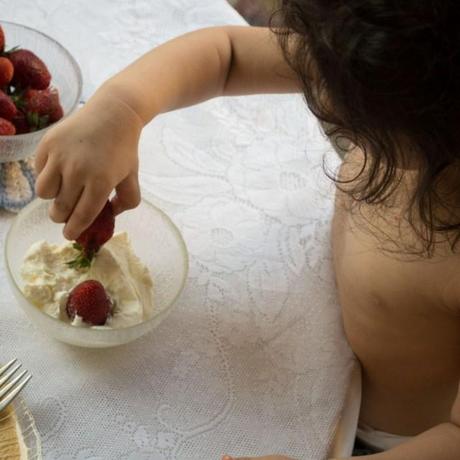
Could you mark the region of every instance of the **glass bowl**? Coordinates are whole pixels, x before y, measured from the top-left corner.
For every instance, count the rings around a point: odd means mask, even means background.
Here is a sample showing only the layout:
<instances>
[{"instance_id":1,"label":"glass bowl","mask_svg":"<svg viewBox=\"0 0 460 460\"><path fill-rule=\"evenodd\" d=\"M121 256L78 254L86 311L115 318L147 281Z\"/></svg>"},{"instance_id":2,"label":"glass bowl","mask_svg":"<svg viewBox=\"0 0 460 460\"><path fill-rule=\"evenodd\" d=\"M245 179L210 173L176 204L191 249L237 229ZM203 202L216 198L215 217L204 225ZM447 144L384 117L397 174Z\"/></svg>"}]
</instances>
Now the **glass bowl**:
<instances>
[{"instance_id":1,"label":"glass bowl","mask_svg":"<svg viewBox=\"0 0 460 460\"><path fill-rule=\"evenodd\" d=\"M76 61L66 49L55 40L41 32L25 26L5 21L0 21L5 34L6 44L6 49L18 46L32 51L46 64L52 76L51 86L58 89L64 113L64 118L74 111L80 100L82 88L82 78L81 71ZM49 127L34 132L10 136L0 136L0 162L15 161L31 156L40 140L49 128Z\"/></svg>"},{"instance_id":2,"label":"glass bowl","mask_svg":"<svg viewBox=\"0 0 460 460\"><path fill-rule=\"evenodd\" d=\"M150 271L154 285L154 314L152 318L137 325L119 329L97 329L76 327L54 318L41 311L26 298L22 291L23 281L20 273L21 265L27 250L35 241L44 240L53 243L61 243L65 241L62 235L62 227L52 222L48 216L49 202L37 198L22 210L15 218L6 236L4 253L7 276L14 294L20 306L34 324L46 334L66 343L83 347L102 348L120 345L133 341L156 327L168 314L184 287L188 272L188 256L185 244L179 231L169 218L161 211L145 200L135 209L117 216L115 232L125 231L128 233L134 251Z\"/></svg>"}]
</instances>

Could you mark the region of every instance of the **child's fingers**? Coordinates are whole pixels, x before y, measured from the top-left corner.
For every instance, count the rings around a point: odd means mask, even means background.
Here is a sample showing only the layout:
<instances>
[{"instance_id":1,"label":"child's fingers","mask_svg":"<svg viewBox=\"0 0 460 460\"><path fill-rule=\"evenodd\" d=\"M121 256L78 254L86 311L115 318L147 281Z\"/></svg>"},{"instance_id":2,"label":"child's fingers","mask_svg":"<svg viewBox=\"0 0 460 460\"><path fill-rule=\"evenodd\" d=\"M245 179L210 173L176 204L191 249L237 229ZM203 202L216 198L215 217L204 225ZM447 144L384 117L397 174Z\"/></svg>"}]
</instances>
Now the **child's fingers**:
<instances>
[{"instance_id":1,"label":"child's fingers","mask_svg":"<svg viewBox=\"0 0 460 460\"><path fill-rule=\"evenodd\" d=\"M35 189L37 196L44 199L48 199L55 198L58 194L60 189L61 183L61 175L59 171L52 162L53 161L49 160L41 171L36 180Z\"/></svg>"},{"instance_id":2,"label":"child's fingers","mask_svg":"<svg viewBox=\"0 0 460 460\"><path fill-rule=\"evenodd\" d=\"M136 173L132 173L125 179L116 187L116 194L112 201L112 205L114 210L115 215L119 214L125 210L132 209L138 206L140 202L141 197L139 184L138 179Z\"/></svg>"},{"instance_id":3,"label":"child's fingers","mask_svg":"<svg viewBox=\"0 0 460 460\"><path fill-rule=\"evenodd\" d=\"M64 228L64 235L68 240L76 240L87 227L93 222L104 206L111 191L110 188L97 184L95 185L89 185L85 187L78 202L72 212Z\"/></svg>"},{"instance_id":4,"label":"child's fingers","mask_svg":"<svg viewBox=\"0 0 460 460\"><path fill-rule=\"evenodd\" d=\"M67 179L61 183L61 187L58 193L50 207L49 211L49 215L52 220L57 223L63 223L67 221L78 201L83 191L83 184L78 184Z\"/></svg>"},{"instance_id":5,"label":"child's fingers","mask_svg":"<svg viewBox=\"0 0 460 460\"><path fill-rule=\"evenodd\" d=\"M48 149L42 141L39 145L36 151L35 162L34 161L35 170L37 174L40 174L47 162L48 158Z\"/></svg>"}]
</instances>

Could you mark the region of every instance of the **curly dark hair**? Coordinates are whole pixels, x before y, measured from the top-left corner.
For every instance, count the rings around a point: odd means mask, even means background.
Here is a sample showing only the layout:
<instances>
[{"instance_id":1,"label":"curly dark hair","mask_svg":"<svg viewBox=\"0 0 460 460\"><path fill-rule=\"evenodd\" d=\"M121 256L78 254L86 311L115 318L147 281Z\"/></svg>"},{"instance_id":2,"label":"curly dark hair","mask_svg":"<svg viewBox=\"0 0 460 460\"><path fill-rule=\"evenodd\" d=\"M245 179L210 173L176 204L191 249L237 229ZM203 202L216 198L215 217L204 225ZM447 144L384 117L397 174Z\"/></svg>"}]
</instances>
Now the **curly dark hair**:
<instances>
[{"instance_id":1,"label":"curly dark hair","mask_svg":"<svg viewBox=\"0 0 460 460\"><path fill-rule=\"evenodd\" d=\"M454 0L282 0L278 14L282 15L283 28L275 30L286 58L303 83L305 97L310 109L327 127L326 132L329 136L344 137L363 150L366 164L347 190L356 202L371 204L385 203L397 188L400 178L398 174L408 163L417 165L417 183L410 199L409 220L424 242L424 251L431 252L439 234L448 235L453 250L460 237L460 190L448 198L439 190L444 176L460 160L460 9ZM340 178L335 178L340 188Z\"/></svg>"}]
</instances>

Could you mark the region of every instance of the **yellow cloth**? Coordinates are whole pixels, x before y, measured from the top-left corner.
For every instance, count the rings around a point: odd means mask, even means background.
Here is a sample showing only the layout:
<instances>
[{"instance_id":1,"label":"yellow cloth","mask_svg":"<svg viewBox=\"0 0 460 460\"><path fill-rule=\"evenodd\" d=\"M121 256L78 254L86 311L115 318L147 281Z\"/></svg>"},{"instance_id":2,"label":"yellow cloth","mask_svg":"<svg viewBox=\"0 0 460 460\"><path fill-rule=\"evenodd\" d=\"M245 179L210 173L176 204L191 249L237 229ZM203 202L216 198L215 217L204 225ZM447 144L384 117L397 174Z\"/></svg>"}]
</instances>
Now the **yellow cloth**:
<instances>
[{"instance_id":1,"label":"yellow cloth","mask_svg":"<svg viewBox=\"0 0 460 460\"><path fill-rule=\"evenodd\" d=\"M13 408L10 406L0 413L0 459L5 460L21 460L21 455L17 430L16 417Z\"/></svg>"}]
</instances>

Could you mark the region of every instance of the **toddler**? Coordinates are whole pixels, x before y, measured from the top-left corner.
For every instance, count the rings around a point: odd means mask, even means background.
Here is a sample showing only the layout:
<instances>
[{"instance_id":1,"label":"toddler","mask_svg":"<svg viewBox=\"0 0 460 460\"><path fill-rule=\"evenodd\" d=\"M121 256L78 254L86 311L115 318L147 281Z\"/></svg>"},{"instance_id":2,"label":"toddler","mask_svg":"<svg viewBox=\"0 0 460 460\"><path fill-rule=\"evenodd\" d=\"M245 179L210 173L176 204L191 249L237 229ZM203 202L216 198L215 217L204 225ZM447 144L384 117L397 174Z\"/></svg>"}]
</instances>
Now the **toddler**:
<instances>
[{"instance_id":1,"label":"toddler","mask_svg":"<svg viewBox=\"0 0 460 460\"><path fill-rule=\"evenodd\" d=\"M333 249L336 277L347 338L362 367L362 403L357 438L375 460L460 460L460 397L458 391L460 375L460 181L460 7L452 0L283 0L281 6L284 28L219 27L196 31L159 46L104 83L82 109L50 130L38 147L36 161L38 176L35 190L40 197L52 200L50 216L56 223L65 223L64 235L74 240L95 218L114 189L113 207L118 214L140 204L137 151L139 136L144 125L162 113L198 103L212 97L262 93L303 92L309 107L344 153L342 165L334 180L337 184L336 207L333 223ZM264 460L287 459L276 454Z\"/></svg>"}]
</instances>

